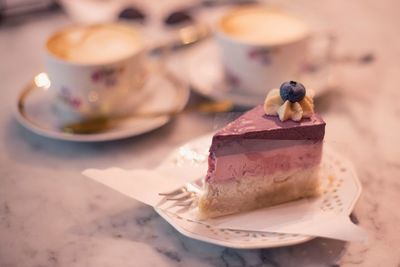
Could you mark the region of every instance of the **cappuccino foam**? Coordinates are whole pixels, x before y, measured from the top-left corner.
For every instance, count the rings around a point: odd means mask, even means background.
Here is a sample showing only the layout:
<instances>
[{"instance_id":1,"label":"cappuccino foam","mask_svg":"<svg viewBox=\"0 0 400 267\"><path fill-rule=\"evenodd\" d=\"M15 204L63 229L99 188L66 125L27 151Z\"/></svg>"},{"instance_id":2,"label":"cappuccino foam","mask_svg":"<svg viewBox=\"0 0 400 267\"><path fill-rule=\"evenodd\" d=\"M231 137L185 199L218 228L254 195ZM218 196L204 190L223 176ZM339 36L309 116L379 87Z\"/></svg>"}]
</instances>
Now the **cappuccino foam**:
<instances>
[{"instance_id":1,"label":"cappuccino foam","mask_svg":"<svg viewBox=\"0 0 400 267\"><path fill-rule=\"evenodd\" d=\"M242 8L232 12L223 18L220 22L220 26L223 31L226 34L232 37L246 42L258 44L265 44L269 45L286 43L300 39L304 37L308 34L308 27L300 20L284 13L263 8Z\"/></svg>"},{"instance_id":2,"label":"cappuccino foam","mask_svg":"<svg viewBox=\"0 0 400 267\"><path fill-rule=\"evenodd\" d=\"M100 24L102 25L80 26L71 27L63 31L57 33L48 41L47 46L48 50L57 57L76 63L93 64L104 63L122 59L134 54L143 48L143 44L140 34L127 26L115 24Z\"/></svg>"}]
</instances>

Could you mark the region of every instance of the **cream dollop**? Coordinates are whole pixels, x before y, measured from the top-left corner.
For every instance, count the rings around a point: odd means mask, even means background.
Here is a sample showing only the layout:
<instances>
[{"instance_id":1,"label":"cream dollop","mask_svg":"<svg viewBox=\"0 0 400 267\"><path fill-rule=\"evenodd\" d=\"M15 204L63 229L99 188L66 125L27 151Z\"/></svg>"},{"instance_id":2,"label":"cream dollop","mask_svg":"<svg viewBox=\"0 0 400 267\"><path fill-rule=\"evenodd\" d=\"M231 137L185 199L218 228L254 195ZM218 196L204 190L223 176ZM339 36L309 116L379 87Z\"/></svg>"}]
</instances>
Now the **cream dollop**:
<instances>
[{"instance_id":1,"label":"cream dollop","mask_svg":"<svg viewBox=\"0 0 400 267\"><path fill-rule=\"evenodd\" d=\"M264 110L265 114L269 115L278 116L281 121L285 121L289 119L295 121L299 121L303 118L310 118L314 113L314 104L313 100L314 92L311 90L307 90L306 95L301 101L293 103L287 100L285 101L282 100L279 89L272 89L268 94L264 102Z\"/></svg>"}]
</instances>

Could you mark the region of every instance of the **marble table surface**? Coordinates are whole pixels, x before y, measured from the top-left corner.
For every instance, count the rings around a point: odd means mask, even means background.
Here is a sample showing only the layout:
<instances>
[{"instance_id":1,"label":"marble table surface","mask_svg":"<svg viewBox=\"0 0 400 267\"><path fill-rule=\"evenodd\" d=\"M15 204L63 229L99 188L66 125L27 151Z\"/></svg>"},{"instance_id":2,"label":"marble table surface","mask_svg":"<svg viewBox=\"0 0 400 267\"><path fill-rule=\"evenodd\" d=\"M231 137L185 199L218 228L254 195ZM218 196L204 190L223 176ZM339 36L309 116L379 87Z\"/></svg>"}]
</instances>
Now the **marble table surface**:
<instances>
[{"instance_id":1,"label":"marble table surface","mask_svg":"<svg viewBox=\"0 0 400 267\"><path fill-rule=\"evenodd\" d=\"M22 128L13 117L14 100L22 86L35 74L43 68L43 42L52 31L70 22L64 14L57 13L27 18L25 23L15 22L0 26L0 85L1 90L0 127L0 267L97 266L323 266L400 266L400 210L397 205L400 200L400 84L400 44L398 6L396 1L355 0L317 1L306 0L302 2L303 10L315 10L312 14L326 27L335 31L338 37L337 55L360 55L370 51L375 59L368 64L354 62L339 64L334 68L337 86L317 99L317 107L327 122L326 141L353 161L363 186L363 193L355 208L353 218L369 232L369 243L350 243L320 238L294 246L270 249L246 250L229 249L186 238L176 231L150 208L121 195L82 176L81 171L87 167L104 168L112 165L124 168L154 168L176 146L215 129L215 116L196 114L186 114L178 117L162 128L141 136L118 141L91 144L57 141L38 136Z\"/></svg>"}]
</instances>

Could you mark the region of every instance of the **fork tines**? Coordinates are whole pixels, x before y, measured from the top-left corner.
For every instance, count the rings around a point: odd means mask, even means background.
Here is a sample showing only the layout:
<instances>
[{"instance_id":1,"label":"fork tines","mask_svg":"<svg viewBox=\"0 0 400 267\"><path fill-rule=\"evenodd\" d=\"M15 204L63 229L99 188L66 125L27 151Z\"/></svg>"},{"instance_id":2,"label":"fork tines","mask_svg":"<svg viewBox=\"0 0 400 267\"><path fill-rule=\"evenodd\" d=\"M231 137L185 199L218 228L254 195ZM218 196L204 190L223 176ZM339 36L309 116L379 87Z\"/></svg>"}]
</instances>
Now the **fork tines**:
<instances>
[{"instance_id":1,"label":"fork tines","mask_svg":"<svg viewBox=\"0 0 400 267\"><path fill-rule=\"evenodd\" d=\"M159 207L167 202L171 202L173 204L168 208L179 207L190 208L194 206L197 202L197 197L198 197L197 193L192 190L186 186L177 189L173 191L164 193L159 193L160 196L163 196L163 198L158 205Z\"/></svg>"},{"instance_id":2,"label":"fork tines","mask_svg":"<svg viewBox=\"0 0 400 267\"><path fill-rule=\"evenodd\" d=\"M183 193L188 192L187 188L186 187L182 187L180 188L170 192L162 193L157 193L161 196L172 196Z\"/></svg>"}]
</instances>

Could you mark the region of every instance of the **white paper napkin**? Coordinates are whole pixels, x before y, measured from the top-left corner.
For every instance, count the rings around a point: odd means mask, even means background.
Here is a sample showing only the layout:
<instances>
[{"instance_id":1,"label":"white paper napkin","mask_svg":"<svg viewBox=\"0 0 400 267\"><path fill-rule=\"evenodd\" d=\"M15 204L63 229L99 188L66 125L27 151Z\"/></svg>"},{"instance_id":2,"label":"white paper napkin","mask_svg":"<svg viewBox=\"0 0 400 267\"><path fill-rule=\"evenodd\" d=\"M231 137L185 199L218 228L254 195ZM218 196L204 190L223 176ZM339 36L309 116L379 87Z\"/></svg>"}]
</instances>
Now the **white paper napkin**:
<instances>
[{"instance_id":1,"label":"white paper napkin","mask_svg":"<svg viewBox=\"0 0 400 267\"><path fill-rule=\"evenodd\" d=\"M331 212L324 212L319 209L315 201L305 199L273 207L261 209L255 211L205 220L201 222L218 228L254 231L283 233L325 237L347 241L367 241L367 234L363 229L351 222L348 216L338 214ZM164 166L155 170L125 170L117 168L110 168L105 170L89 169L83 172L84 175L119 192L146 204L156 208L166 209L170 212L175 212L176 210L168 208L168 205L158 206L162 198L158 193L163 192L167 192L178 188L187 183L195 180L203 176L206 172L206 166L200 165ZM197 216L196 210L187 212L179 213L179 216L193 220L199 220Z\"/></svg>"}]
</instances>

